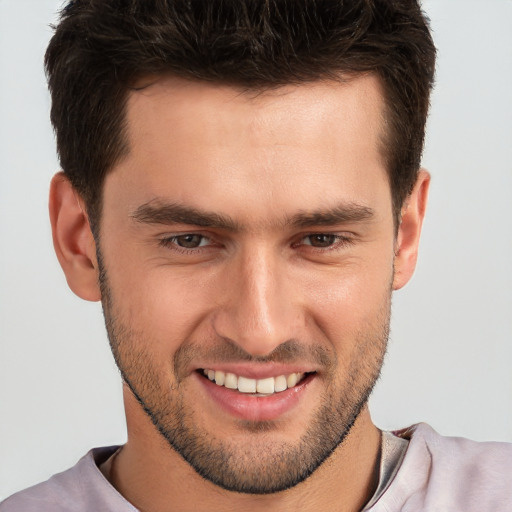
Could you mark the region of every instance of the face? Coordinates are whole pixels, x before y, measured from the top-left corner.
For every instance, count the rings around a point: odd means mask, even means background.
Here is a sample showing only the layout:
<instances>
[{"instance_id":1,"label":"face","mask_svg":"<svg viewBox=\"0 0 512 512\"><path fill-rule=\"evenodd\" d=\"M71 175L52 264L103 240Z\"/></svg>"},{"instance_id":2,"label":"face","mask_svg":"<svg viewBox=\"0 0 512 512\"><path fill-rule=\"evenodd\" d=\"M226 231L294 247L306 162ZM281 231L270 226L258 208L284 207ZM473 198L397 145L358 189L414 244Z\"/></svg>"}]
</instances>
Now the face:
<instances>
[{"instance_id":1,"label":"face","mask_svg":"<svg viewBox=\"0 0 512 512\"><path fill-rule=\"evenodd\" d=\"M110 341L124 379L160 434L204 477L222 487L240 492L265 493L280 491L301 482L317 468L342 441L363 408L380 370L387 340L395 242L390 190L381 152L383 102L377 79L363 76L343 84L324 82L252 94L232 88L166 79L130 95L126 112L130 153L109 175L105 181L99 244L103 304Z\"/></svg>"}]
</instances>

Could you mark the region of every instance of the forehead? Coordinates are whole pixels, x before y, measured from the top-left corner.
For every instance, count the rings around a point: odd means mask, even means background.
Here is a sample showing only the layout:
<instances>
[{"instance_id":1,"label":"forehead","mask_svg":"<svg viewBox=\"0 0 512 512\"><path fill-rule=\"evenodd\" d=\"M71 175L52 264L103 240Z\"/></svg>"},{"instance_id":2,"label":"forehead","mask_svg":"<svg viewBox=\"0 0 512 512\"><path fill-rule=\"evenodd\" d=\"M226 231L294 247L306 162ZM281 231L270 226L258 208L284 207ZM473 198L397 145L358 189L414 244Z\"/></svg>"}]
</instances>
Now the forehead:
<instances>
[{"instance_id":1,"label":"forehead","mask_svg":"<svg viewBox=\"0 0 512 512\"><path fill-rule=\"evenodd\" d=\"M186 80L173 77L149 78L139 84L139 88L131 92L128 99L127 116L132 145L137 142L146 121L153 122L157 117L162 124L166 124L168 134L174 138L185 139L195 137L200 133L212 139L223 140L226 145L238 142L250 142L255 145L271 142L295 145L307 142L318 145L318 134L327 139L334 137L344 128L381 134L384 105L382 90L378 76L368 75L347 77L342 81L321 81L259 90L245 89L226 85Z\"/></svg>"},{"instance_id":2,"label":"forehead","mask_svg":"<svg viewBox=\"0 0 512 512\"><path fill-rule=\"evenodd\" d=\"M236 198L250 198L253 204L262 204L260 215L279 209L281 214L287 210L296 211L300 205L327 203L338 204L340 200L357 203L369 202L383 190L389 197L389 186L381 152L384 102L378 78L368 75L341 82L328 81L286 86L264 91L249 91L229 86L187 81L174 78L161 78L129 94L127 106L127 126L129 154L107 180L107 184L118 177L138 185L130 191L136 191L140 203L161 198L215 211L231 208L230 214L246 213L250 210L248 202ZM124 188L120 178L116 186Z\"/></svg>"}]
</instances>

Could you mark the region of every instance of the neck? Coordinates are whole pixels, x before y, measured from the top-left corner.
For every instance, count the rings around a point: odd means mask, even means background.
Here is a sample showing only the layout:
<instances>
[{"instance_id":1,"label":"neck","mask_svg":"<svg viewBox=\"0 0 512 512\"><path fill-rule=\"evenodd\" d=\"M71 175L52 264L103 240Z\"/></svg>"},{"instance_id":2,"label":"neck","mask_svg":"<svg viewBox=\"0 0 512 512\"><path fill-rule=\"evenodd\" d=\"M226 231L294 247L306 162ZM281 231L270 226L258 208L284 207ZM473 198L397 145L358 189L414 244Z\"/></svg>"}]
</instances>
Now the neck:
<instances>
[{"instance_id":1,"label":"neck","mask_svg":"<svg viewBox=\"0 0 512 512\"><path fill-rule=\"evenodd\" d=\"M130 502L140 510L147 512L181 512L208 509L222 511L244 510L248 512L273 511L277 512L300 511L318 511L355 512L361 510L373 494L377 486L380 446L380 431L373 425L367 408L363 409L346 439L322 465L305 481L286 491L265 495L252 495L226 491L203 479L167 443L150 422L137 403L127 400L128 442L119 453L109 470L109 478L113 486Z\"/></svg>"}]
</instances>

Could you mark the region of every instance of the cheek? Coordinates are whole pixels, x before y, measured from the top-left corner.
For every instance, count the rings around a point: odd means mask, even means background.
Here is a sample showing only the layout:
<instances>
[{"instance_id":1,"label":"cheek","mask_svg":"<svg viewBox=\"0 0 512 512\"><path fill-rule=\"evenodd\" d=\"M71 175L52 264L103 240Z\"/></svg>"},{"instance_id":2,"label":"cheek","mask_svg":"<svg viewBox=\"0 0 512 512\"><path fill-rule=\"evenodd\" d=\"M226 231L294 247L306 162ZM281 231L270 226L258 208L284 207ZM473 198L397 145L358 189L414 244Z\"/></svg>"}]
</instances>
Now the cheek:
<instances>
[{"instance_id":1,"label":"cheek","mask_svg":"<svg viewBox=\"0 0 512 512\"><path fill-rule=\"evenodd\" d=\"M133 265L126 259L119 259L108 273L109 279L117 314L121 316L123 323L130 326L131 330L143 334L145 340L151 340L152 350L163 352L173 351L190 337L207 316L215 301L213 290L217 288L214 274L206 279L203 273L191 273L166 265L157 266L141 264Z\"/></svg>"},{"instance_id":2,"label":"cheek","mask_svg":"<svg viewBox=\"0 0 512 512\"><path fill-rule=\"evenodd\" d=\"M308 291L304 301L311 317L317 327L334 347L338 355L348 355L354 348L354 341L364 335L380 334L383 325L387 320L390 301L392 280L393 276L392 257L388 256L381 258L379 262L363 260L356 260L342 268L317 273L313 276L307 276L308 282L304 289Z\"/></svg>"}]
</instances>

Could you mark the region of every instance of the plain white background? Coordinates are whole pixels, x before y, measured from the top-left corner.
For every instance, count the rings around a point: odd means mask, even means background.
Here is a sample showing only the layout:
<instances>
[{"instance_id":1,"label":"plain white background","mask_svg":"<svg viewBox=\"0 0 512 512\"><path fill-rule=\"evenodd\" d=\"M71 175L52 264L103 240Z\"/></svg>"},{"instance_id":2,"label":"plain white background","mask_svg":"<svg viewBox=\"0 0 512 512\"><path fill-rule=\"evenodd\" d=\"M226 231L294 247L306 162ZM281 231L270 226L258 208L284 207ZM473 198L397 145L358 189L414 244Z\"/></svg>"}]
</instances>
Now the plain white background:
<instances>
[{"instance_id":1,"label":"plain white background","mask_svg":"<svg viewBox=\"0 0 512 512\"><path fill-rule=\"evenodd\" d=\"M512 0L430 0L423 3L430 17L439 54L437 85L433 98L424 163L433 175L429 209L416 277L405 289L395 294L390 349L381 380L371 400L374 419L382 428L396 428L426 420L443 434L512 441L512 131ZM49 100L42 68L43 55L60 2L55 0L0 0L0 499L68 467L93 446L121 443L126 439L119 378L109 351L100 306L80 301L69 291L54 256L47 214L47 189L52 174L58 170L52 130L48 118Z\"/></svg>"}]
</instances>

